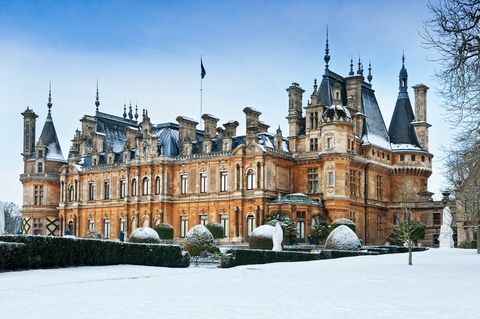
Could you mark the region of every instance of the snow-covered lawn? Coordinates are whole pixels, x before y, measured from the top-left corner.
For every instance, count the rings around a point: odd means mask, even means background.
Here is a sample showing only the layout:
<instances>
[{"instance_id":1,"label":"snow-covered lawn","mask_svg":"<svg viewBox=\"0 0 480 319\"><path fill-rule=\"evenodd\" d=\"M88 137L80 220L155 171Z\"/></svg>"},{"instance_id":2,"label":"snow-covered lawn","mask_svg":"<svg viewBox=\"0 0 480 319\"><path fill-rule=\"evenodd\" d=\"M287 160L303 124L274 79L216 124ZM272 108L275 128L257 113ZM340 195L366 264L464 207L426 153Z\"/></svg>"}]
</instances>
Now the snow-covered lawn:
<instances>
[{"instance_id":1,"label":"snow-covered lawn","mask_svg":"<svg viewBox=\"0 0 480 319\"><path fill-rule=\"evenodd\" d=\"M413 254L414 267L406 266L407 254L358 257L306 262L243 266L229 269L208 269L198 268L176 269L136 266L85 267L61 269L0 273L0 318L222 318L380 318L384 319L401 318L449 318L480 318L480 256L473 250L432 250Z\"/></svg>"}]
</instances>

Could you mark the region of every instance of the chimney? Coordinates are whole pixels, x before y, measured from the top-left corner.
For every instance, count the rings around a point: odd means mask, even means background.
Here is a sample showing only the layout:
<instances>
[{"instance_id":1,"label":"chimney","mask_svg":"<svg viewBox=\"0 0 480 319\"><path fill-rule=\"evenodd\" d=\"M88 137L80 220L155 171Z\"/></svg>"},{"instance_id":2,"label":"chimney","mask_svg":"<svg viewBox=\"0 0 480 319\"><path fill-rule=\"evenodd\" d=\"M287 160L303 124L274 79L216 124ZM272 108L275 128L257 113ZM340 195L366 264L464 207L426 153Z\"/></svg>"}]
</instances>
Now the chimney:
<instances>
[{"instance_id":1,"label":"chimney","mask_svg":"<svg viewBox=\"0 0 480 319\"><path fill-rule=\"evenodd\" d=\"M417 138L421 148L428 151L429 143L429 137L428 130L431 125L427 121L427 90L429 89L426 85L422 84L418 84L413 86L415 97L415 120L412 124L414 127Z\"/></svg>"},{"instance_id":2,"label":"chimney","mask_svg":"<svg viewBox=\"0 0 480 319\"><path fill-rule=\"evenodd\" d=\"M220 120L209 114L204 114L203 113L202 118L204 121L204 140L210 139L214 139L216 135L217 122Z\"/></svg>"},{"instance_id":3,"label":"chimney","mask_svg":"<svg viewBox=\"0 0 480 319\"><path fill-rule=\"evenodd\" d=\"M222 125L225 127L225 136L231 137L235 137L236 135L236 130L239 125L240 124L236 121L230 121Z\"/></svg>"},{"instance_id":4,"label":"chimney","mask_svg":"<svg viewBox=\"0 0 480 319\"><path fill-rule=\"evenodd\" d=\"M270 126L262 121L258 121L258 132L261 133L268 132L268 129Z\"/></svg>"},{"instance_id":5,"label":"chimney","mask_svg":"<svg viewBox=\"0 0 480 319\"><path fill-rule=\"evenodd\" d=\"M191 143L196 140L196 127L199 123L187 117L179 116L175 119L179 124L179 133L180 151L186 151L183 153L187 153L187 149L184 149L184 146L188 148L187 143L188 145L189 143L190 147L189 153L191 154L191 149L192 145Z\"/></svg>"},{"instance_id":6,"label":"chimney","mask_svg":"<svg viewBox=\"0 0 480 319\"><path fill-rule=\"evenodd\" d=\"M248 127L250 127L253 123L256 127L259 121L259 117L261 114L262 113L250 107L245 107L243 111L245 113L246 117L246 127L248 131Z\"/></svg>"}]
</instances>

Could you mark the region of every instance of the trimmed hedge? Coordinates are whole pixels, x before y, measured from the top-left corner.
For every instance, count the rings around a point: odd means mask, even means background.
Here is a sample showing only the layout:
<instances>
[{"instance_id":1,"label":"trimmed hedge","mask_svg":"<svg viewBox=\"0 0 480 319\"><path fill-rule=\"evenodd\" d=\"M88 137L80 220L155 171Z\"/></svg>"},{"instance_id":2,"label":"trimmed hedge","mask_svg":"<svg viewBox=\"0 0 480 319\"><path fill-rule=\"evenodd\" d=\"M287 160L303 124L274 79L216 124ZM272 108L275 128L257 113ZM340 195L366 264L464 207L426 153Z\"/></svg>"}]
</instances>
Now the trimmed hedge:
<instances>
[{"instance_id":1,"label":"trimmed hedge","mask_svg":"<svg viewBox=\"0 0 480 319\"><path fill-rule=\"evenodd\" d=\"M220 223L216 223L214 222L212 223L207 223L205 226L211 233L212 234L214 239L220 239L224 238L224 228Z\"/></svg>"},{"instance_id":2,"label":"trimmed hedge","mask_svg":"<svg viewBox=\"0 0 480 319\"><path fill-rule=\"evenodd\" d=\"M279 262L290 262L305 261L318 260L321 254L317 253L290 252L286 251L256 250L244 249L234 249L236 250L231 250L222 256L220 267L223 268L228 268L241 265L260 264Z\"/></svg>"},{"instance_id":3,"label":"trimmed hedge","mask_svg":"<svg viewBox=\"0 0 480 319\"><path fill-rule=\"evenodd\" d=\"M78 266L92 266L126 264L171 267L188 267L190 263L190 255L182 253L180 246L174 245L148 244L125 243L114 241L87 239L77 239L48 236L0 236L0 241L25 244L21 246L15 246L0 244L0 269L20 269L43 268Z\"/></svg>"},{"instance_id":4,"label":"trimmed hedge","mask_svg":"<svg viewBox=\"0 0 480 319\"><path fill-rule=\"evenodd\" d=\"M174 236L174 229L172 225L163 223L164 224L160 224L154 227L154 229L158 234L161 240L173 240Z\"/></svg>"}]
</instances>

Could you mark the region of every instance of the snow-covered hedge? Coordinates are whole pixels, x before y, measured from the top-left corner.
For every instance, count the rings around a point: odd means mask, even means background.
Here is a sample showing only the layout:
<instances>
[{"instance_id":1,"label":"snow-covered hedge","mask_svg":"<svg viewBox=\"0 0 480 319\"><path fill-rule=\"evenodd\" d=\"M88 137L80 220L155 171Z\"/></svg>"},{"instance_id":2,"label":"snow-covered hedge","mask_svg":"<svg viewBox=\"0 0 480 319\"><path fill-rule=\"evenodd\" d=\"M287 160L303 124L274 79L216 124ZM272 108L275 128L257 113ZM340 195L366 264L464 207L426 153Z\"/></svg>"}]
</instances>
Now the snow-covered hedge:
<instances>
[{"instance_id":1,"label":"snow-covered hedge","mask_svg":"<svg viewBox=\"0 0 480 319\"><path fill-rule=\"evenodd\" d=\"M158 243L160 242L160 238L158 233L153 229L148 227L142 227L135 229L131 234L128 240L129 242L134 243Z\"/></svg>"},{"instance_id":2,"label":"snow-covered hedge","mask_svg":"<svg viewBox=\"0 0 480 319\"><path fill-rule=\"evenodd\" d=\"M273 247L273 242L272 240L275 228L274 226L268 225L261 225L253 230L250 236L249 241L249 247L252 249L260 249L271 250Z\"/></svg>"},{"instance_id":3,"label":"snow-covered hedge","mask_svg":"<svg viewBox=\"0 0 480 319\"><path fill-rule=\"evenodd\" d=\"M361 246L360 242L357 236L350 228L345 225L340 225L332 231L326 240L325 245L325 249L340 250L358 250Z\"/></svg>"},{"instance_id":4,"label":"snow-covered hedge","mask_svg":"<svg viewBox=\"0 0 480 319\"><path fill-rule=\"evenodd\" d=\"M103 239L103 235L98 230L94 229L89 229L84 237L84 238L95 239Z\"/></svg>"},{"instance_id":5,"label":"snow-covered hedge","mask_svg":"<svg viewBox=\"0 0 480 319\"><path fill-rule=\"evenodd\" d=\"M205 226L201 225L196 225L191 229L187 232L184 244L184 249L189 252L193 256L197 256L204 252L211 252L215 249L213 236L210 232Z\"/></svg>"},{"instance_id":6,"label":"snow-covered hedge","mask_svg":"<svg viewBox=\"0 0 480 319\"><path fill-rule=\"evenodd\" d=\"M205 225L208 230L210 231L214 238L215 239L219 239L224 238L224 227L219 223L212 222Z\"/></svg>"},{"instance_id":7,"label":"snow-covered hedge","mask_svg":"<svg viewBox=\"0 0 480 319\"><path fill-rule=\"evenodd\" d=\"M284 251L278 251L251 249L234 249L221 256L221 268L228 268L241 265L260 264L279 262L287 262L306 261L322 259L319 253L300 252Z\"/></svg>"},{"instance_id":8,"label":"snow-covered hedge","mask_svg":"<svg viewBox=\"0 0 480 319\"><path fill-rule=\"evenodd\" d=\"M173 240L174 236L174 230L173 226L169 224L163 223L163 224L156 225L154 229L158 234L160 239L165 240Z\"/></svg>"},{"instance_id":9,"label":"snow-covered hedge","mask_svg":"<svg viewBox=\"0 0 480 319\"><path fill-rule=\"evenodd\" d=\"M330 231L331 232L335 229L341 225L344 225L348 227L354 232L356 231L356 226L354 222L348 219L344 218L341 218L334 221L329 225Z\"/></svg>"},{"instance_id":10,"label":"snow-covered hedge","mask_svg":"<svg viewBox=\"0 0 480 319\"><path fill-rule=\"evenodd\" d=\"M3 269L11 269L24 268L24 263L22 262L22 258L25 254L26 248L25 244L20 243L0 242L0 271Z\"/></svg>"},{"instance_id":11,"label":"snow-covered hedge","mask_svg":"<svg viewBox=\"0 0 480 319\"><path fill-rule=\"evenodd\" d=\"M26 244L22 246L16 246L16 248L6 247L0 248L0 258L7 249L13 250L18 249L21 253L11 252L12 258L3 259L0 263L0 269L23 269L80 266L115 265L120 264L127 264L172 267L188 267L190 263L190 255L182 253L180 246L176 245L145 244L127 243L112 241L85 239L77 239L48 236L0 236L0 241Z\"/></svg>"}]
</instances>

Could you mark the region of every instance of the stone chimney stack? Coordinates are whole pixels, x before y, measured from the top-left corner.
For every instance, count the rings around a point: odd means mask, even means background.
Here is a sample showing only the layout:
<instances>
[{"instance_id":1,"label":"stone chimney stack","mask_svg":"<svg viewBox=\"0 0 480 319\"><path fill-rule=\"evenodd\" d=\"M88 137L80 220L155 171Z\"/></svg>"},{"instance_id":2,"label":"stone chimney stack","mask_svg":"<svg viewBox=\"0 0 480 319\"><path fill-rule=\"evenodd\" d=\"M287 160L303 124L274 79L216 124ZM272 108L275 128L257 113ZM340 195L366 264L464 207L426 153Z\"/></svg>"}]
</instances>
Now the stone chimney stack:
<instances>
[{"instance_id":1,"label":"stone chimney stack","mask_svg":"<svg viewBox=\"0 0 480 319\"><path fill-rule=\"evenodd\" d=\"M289 101L288 115L287 117L289 128L289 135L290 147L293 152L296 152L297 149L296 144L296 140L299 133L302 127L303 116L302 113L302 102L304 90L299 86L299 84L294 82L291 86L286 89L288 93Z\"/></svg>"},{"instance_id":2,"label":"stone chimney stack","mask_svg":"<svg viewBox=\"0 0 480 319\"><path fill-rule=\"evenodd\" d=\"M252 126L252 124L258 127L259 117L261 114L262 113L250 107L245 107L243 111L246 115L246 127L248 131L248 127Z\"/></svg>"},{"instance_id":3,"label":"stone chimney stack","mask_svg":"<svg viewBox=\"0 0 480 319\"><path fill-rule=\"evenodd\" d=\"M24 118L24 126L23 151L22 155L23 155L25 160L29 159L32 153L34 153L35 149L36 138L35 134L36 130L36 119L38 116L28 106L25 111L21 114Z\"/></svg>"},{"instance_id":4,"label":"stone chimney stack","mask_svg":"<svg viewBox=\"0 0 480 319\"><path fill-rule=\"evenodd\" d=\"M205 140L210 139L214 139L216 135L217 123L220 120L209 114L204 114L203 113L202 118L204 121L204 131L205 133L204 138Z\"/></svg>"},{"instance_id":5,"label":"stone chimney stack","mask_svg":"<svg viewBox=\"0 0 480 319\"><path fill-rule=\"evenodd\" d=\"M236 136L236 130L239 125L240 124L236 121L230 121L224 124L223 125L225 129L224 131L225 136L227 136L231 138Z\"/></svg>"},{"instance_id":6,"label":"stone chimney stack","mask_svg":"<svg viewBox=\"0 0 480 319\"><path fill-rule=\"evenodd\" d=\"M192 119L182 116L178 116L176 119L179 124L179 133L180 151L186 153L191 153L191 143L196 140L196 127L199 123ZM190 152L186 149L184 147L190 148ZM188 146L189 143L189 147Z\"/></svg>"},{"instance_id":7,"label":"stone chimney stack","mask_svg":"<svg viewBox=\"0 0 480 319\"><path fill-rule=\"evenodd\" d=\"M411 124L414 126L416 135L421 148L428 151L429 138L428 135L428 129L431 125L427 121L427 91L430 88L423 84L418 84L413 86L415 97L415 121Z\"/></svg>"}]
</instances>

